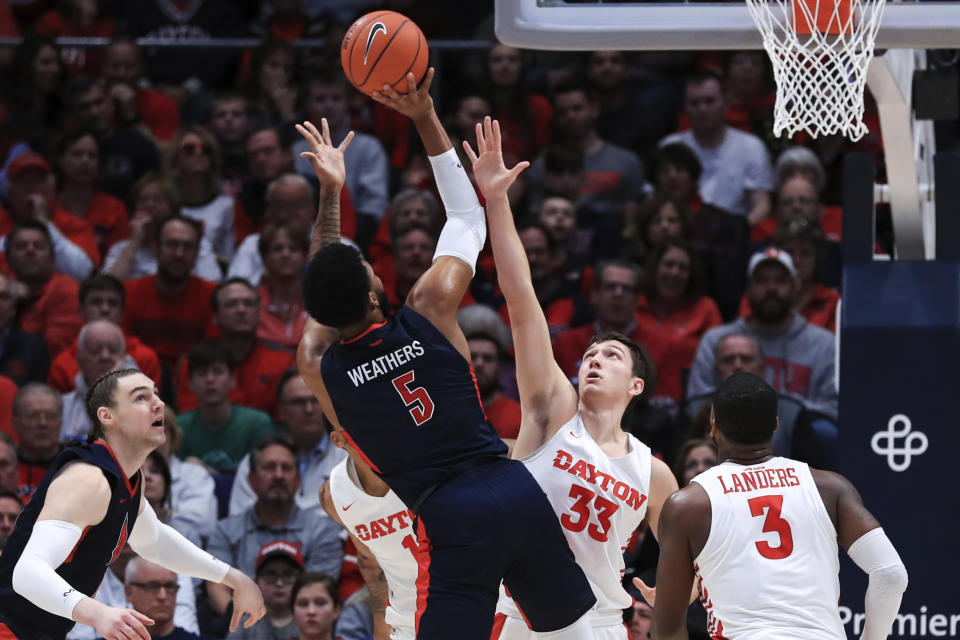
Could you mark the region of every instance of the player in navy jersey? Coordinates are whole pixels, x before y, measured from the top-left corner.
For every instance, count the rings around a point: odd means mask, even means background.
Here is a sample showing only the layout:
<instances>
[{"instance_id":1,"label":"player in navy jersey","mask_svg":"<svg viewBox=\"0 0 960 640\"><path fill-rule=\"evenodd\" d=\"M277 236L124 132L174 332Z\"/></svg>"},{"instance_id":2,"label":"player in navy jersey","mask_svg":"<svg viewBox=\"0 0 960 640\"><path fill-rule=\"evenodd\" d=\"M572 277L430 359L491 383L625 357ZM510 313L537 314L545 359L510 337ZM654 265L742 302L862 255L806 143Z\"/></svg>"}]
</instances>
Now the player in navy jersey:
<instances>
[{"instance_id":1,"label":"player in navy jersey","mask_svg":"<svg viewBox=\"0 0 960 640\"><path fill-rule=\"evenodd\" d=\"M66 448L55 460L26 508L21 514L0 558L0 640L61 640L77 621L92 627L106 640L150 639L146 626L154 621L133 610L106 606L92 598L110 565L128 542L136 554L176 572L224 584L234 590L234 612L231 628L235 630L245 613L248 627L266 613L258 586L248 577L201 550L159 520L143 497L141 467L149 453L166 440L163 424L164 403L159 399L153 381L136 369L124 369L106 374L90 387L86 405L93 425L90 444Z\"/></svg>"},{"instance_id":2,"label":"player in navy jersey","mask_svg":"<svg viewBox=\"0 0 960 640\"><path fill-rule=\"evenodd\" d=\"M350 140L332 148L325 122L321 133L307 123L298 129L312 146L308 156L322 185L321 208L313 235L314 251L303 282L305 305L311 316L297 353L300 373L317 396L327 417L353 448L416 515L417 546L412 552L418 559L416 630L418 639L489 639L501 580L511 592L536 632L549 632L551 638L592 638L585 616L596 600L584 575L575 562L546 497L522 464L506 458L507 449L485 418L470 363L468 345L456 322L456 311L469 284L486 236L484 211L450 141L438 121L428 90L434 73L431 68L419 90L408 73L408 93L401 96L387 87L375 98L411 118L423 140L447 214L432 264L410 291L403 307L391 316L386 313L382 283L356 251L340 243L337 198L344 180L342 151Z\"/></svg>"}]
</instances>

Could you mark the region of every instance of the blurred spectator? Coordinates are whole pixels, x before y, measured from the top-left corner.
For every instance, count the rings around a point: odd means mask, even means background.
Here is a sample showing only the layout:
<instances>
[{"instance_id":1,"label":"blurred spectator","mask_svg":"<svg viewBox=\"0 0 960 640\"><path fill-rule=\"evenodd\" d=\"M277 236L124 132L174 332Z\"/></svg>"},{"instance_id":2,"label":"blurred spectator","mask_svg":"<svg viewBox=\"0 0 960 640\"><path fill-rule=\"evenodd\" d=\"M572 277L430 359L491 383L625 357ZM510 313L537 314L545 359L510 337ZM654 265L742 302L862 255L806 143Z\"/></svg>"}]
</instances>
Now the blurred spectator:
<instances>
[{"instance_id":1,"label":"blurred spectator","mask_svg":"<svg viewBox=\"0 0 960 640\"><path fill-rule=\"evenodd\" d=\"M256 113L259 120L274 126L287 125L294 120L299 99L298 95L300 83L298 72L301 65L297 51L291 44L283 40L269 38L253 52L244 87L244 94L250 106Z\"/></svg>"},{"instance_id":2,"label":"blurred spectator","mask_svg":"<svg viewBox=\"0 0 960 640\"><path fill-rule=\"evenodd\" d=\"M67 211L84 220L93 228L100 255L105 255L113 244L130 236L129 220L125 206L121 201L108 194L97 189L96 181L99 173L99 145L95 133L88 129L79 128L65 132L58 142L56 153L56 171L59 190L57 195L59 204Z\"/></svg>"},{"instance_id":3,"label":"blurred spectator","mask_svg":"<svg viewBox=\"0 0 960 640\"><path fill-rule=\"evenodd\" d=\"M594 335L611 331L622 333L638 343L645 343L646 339L637 317L636 309L639 297L641 273L639 267L630 261L613 260L601 262L595 269L596 280L591 299L595 319L594 323L563 331L553 339L553 349L555 360L574 385L578 384L579 369L588 344Z\"/></svg>"},{"instance_id":4,"label":"blurred spectator","mask_svg":"<svg viewBox=\"0 0 960 640\"><path fill-rule=\"evenodd\" d=\"M703 167L699 183L703 201L733 215L745 216L752 225L770 215L770 192L773 187L769 155L762 141L754 136L729 127L724 118L726 107L722 79L711 71L699 71L687 80L685 106L691 122L691 130L669 135L661 141L662 145L677 142L687 144L697 155Z\"/></svg>"},{"instance_id":5,"label":"blurred spectator","mask_svg":"<svg viewBox=\"0 0 960 640\"><path fill-rule=\"evenodd\" d=\"M701 268L690 246L684 242L668 240L655 248L648 258L645 274L646 284L644 293L639 297L636 314L644 344L648 345L658 371L657 397L679 405L683 399L686 373L692 365L698 344L706 331L723 323L715 302L703 293Z\"/></svg>"},{"instance_id":6,"label":"blurred spectator","mask_svg":"<svg viewBox=\"0 0 960 640\"><path fill-rule=\"evenodd\" d=\"M180 626L180 609L181 591L186 592L187 597L192 598L192 581L188 578L177 574L161 566L135 556L128 561L125 568L124 593L132 609L150 618L154 624L147 627L151 638L159 638L163 640L207 640L205 636L197 635L195 623L191 631Z\"/></svg>"},{"instance_id":7,"label":"blurred spectator","mask_svg":"<svg viewBox=\"0 0 960 640\"><path fill-rule=\"evenodd\" d=\"M667 242L691 242L695 233L692 213L685 201L675 199L669 196L658 193L644 203L635 226L630 226L625 230L624 237L627 242L626 250L628 255L639 263L645 263L653 251Z\"/></svg>"},{"instance_id":8,"label":"blurred spectator","mask_svg":"<svg viewBox=\"0 0 960 640\"><path fill-rule=\"evenodd\" d=\"M530 174L527 179L528 198L534 209L549 195L561 196L577 203L578 216L583 208L581 194L586 182L584 154L580 147L569 144L552 143L546 147L534 162L536 170L532 167L526 171ZM540 168L537 163L542 157L542 179L540 179Z\"/></svg>"},{"instance_id":9,"label":"blurred spectator","mask_svg":"<svg viewBox=\"0 0 960 640\"><path fill-rule=\"evenodd\" d=\"M75 390L62 395L63 413L60 439L64 440L70 438L85 441L90 431L91 424L86 405L86 397L89 386L106 373L120 368L137 366L126 353L123 333L119 326L109 320L95 320L84 325L77 339L77 361L79 369L74 381Z\"/></svg>"},{"instance_id":10,"label":"blurred spectator","mask_svg":"<svg viewBox=\"0 0 960 640\"><path fill-rule=\"evenodd\" d=\"M161 222L157 230L157 274L126 281L127 303L123 326L126 333L131 333L156 351L162 364L168 372L174 371L176 361L194 344L203 337L212 316L210 297L217 284L190 275L195 265L201 236L200 223L176 215Z\"/></svg>"},{"instance_id":11,"label":"blurred spectator","mask_svg":"<svg viewBox=\"0 0 960 640\"><path fill-rule=\"evenodd\" d=\"M18 386L9 378L5 376L0 376L0 441L3 441L3 436L15 437L15 433L12 426L12 404L18 390ZM0 477L4 471L0 468ZM0 458L0 465L2 465L2 458ZM2 488L2 481L0 481L0 488Z\"/></svg>"},{"instance_id":12,"label":"blurred spectator","mask_svg":"<svg viewBox=\"0 0 960 640\"><path fill-rule=\"evenodd\" d=\"M837 308L840 300L840 293L835 289L824 286L816 281L817 268L825 249L826 239L820 226L816 221L811 222L804 217L784 219L774 236L774 245L790 254L797 272L798 288L793 308L811 323L836 333ZM740 316L745 317L751 313L749 303L745 295L741 303Z\"/></svg>"},{"instance_id":13,"label":"blurred spectator","mask_svg":"<svg viewBox=\"0 0 960 640\"><path fill-rule=\"evenodd\" d=\"M8 433L4 432L0 435L0 490L5 491L17 492L18 488L18 467L16 446Z\"/></svg>"},{"instance_id":14,"label":"blurred spectator","mask_svg":"<svg viewBox=\"0 0 960 640\"><path fill-rule=\"evenodd\" d=\"M550 140L550 123L553 112L550 102L543 96L530 92L523 50L495 42L488 53L485 82L487 86L486 94L492 108L492 116L500 122L503 139L503 151L506 163L511 166L519 161L534 158L540 148Z\"/></svg>"},{"instance_id":15,"label":"blurred spectator","mask_svg":"<svg viewBox=\"0 0 960 640\"><path fill-rule=\"evenodd\" d=\"M109 96L114 100L118 126L132 127L142 134L152 137L156 141L165 142L171 139L180 127L179 107L175 100L160 92L143 86L143 67L140 49L134 40L127 37L117 37L104 49L103 75L107 82Z\"/></svg>"},{"instance_id":16,"label":"blurred spectator","mask_svg":"<svg viewBox=\"0 0 960 640\"><path fill-rule=\"evenodd\" d=\"M266 346L295 354L308 317L304 307L301 281L310 245L310 238L290 221L267 225L259 239L259 247L265 270L258 290L260 298L260 312L257 336Z\"/></svg>"},{"instance_id":17,"label":"blurred spectator","mask_svg":"<svg viewBox=\"0 0 960 640\"><path fill-rule=\"evenodd\" d=\"M116 325L122 325L126 298L126 291L122 283L114 277L108 274L101 273L81 282L79 289L80 314L85 324L98 320L106 320ZM48 384L62 393L67 393L75 388L75 378L80 369L78 363L78 340L74 340L70 347L61 352L52 362L47 380ZM126 347L127 365L139 369L160 385L162 379L160 363L155 351L141 342L136 336L125 335L124 340Z\"/></svg>"},{"instance_id":18,"label":"blurred spectator","mask_svg":"<svg viewBox=\"0 0 960 640\"><path fill-rule=\"evenodd\" d=\"M187 515L182 515L172 507L172 479L170 469L166 460L161 452L155 450L150 453L141 470L143 475L143 498L148 502L160 521L169 525L198 546L202 546L200 535L191 517Z\"/></svg>"},{"instance_id":19,"label":"blurred spectator","mask_svg":"<svg viewBox=\"0 0 960 640\"><path fill-rule=\"evenodd\" d=\"M230 397L232 402L272 414L274 409L276 385L283 372L294 363L294 356L289 353L272 349L260 342L257 337L260 303L257 290L245 280L238 278L230 278L216 287L210 297L213 319L222 343L228 352L231 365L235 367L235 389ZM177 399L179 411L184 412L197 407L197 398L189 387L187 363L183 362L180 367Z\"/></svg>"},{"instance_id":20,"label":"blurred spectator","mask_svg":"<svg viewBox=\"0 0 960 640\"><path fill-rule=\"evenodd\" d=\"M599 107L598 132L603 139L624 148L632 150L646 159L655 150L658 141L673 130L680 102L674 83L658 81L648 78L638 85L630 81L627 53L621 51L597 51L587 54L587 78L596 95Z\"/></svg>"},{"instance_id":21,"label":"blurred spectator","mask_svg":"<svg viewBox=\"0 0 960 640\"><path fill-rule=\"evenodd\" d=\"M348 96L351 124L352 130L369 134L376 138L384 147L389 157L391 168L395 171L403 171L415 160L425 172L429 172L428 163L424 156L411 157L411 134L413 127L410 119L397 111L372 100L358 91L351 89ZM429 175L423 173L423 178L429 180ZM454 149L458 144L454 142Z\"/></svg>"},{"instance_id":22,"label":"blurred spectator","mask_svg":"<svg viewBox=\"0 0 960 640\"><path fill-rule=\"evenodd\" d=\"M235 383L231 358L224 345L216 341L204 341L193 347L188 353L187 362L190 389L198 400L199 408L177 416L178 424L183 433L179 454L184 459L194 457L199 459L206 465L220 472L233 472L242 458L262 439L275 432L269 415L253 409L231 403L229 399L230 392Z\"/></svg>"},{"instance_id":23,"label":"blurred spectator","mask_svg":"<svg viewBox=\"0 0 960 640\"><path fill-rule=\"evenodd\" d=\"M68 275L54 273L53 241L46 225L35 221L24 221L16 224L7 237L6 260L18 284L25 286L25 293L19 303L19 325L26 331L44 337L51 354L58 354L70 345L83 323L78 308L78 283Z\"/></svg>"},{"instance_id":24,"label":"blurred spectator","mask_svg":"<svg viewBox=\"0 0 960 640\"><path fill-rule=\"evenodd\" d=\"M245 151L249 174L238 197L248 217L254 225L260 225L267 205L267 193L270 184L285 174L293 171L293 156L289 147L278 129L271 127L264 127L252 131L246 139Z\"/></svg>"},{"instance_id":25,"label":"blurred spectator","mask_svg":"<svg viewBox=\"0 0 960 640\"><path fill-rule=\"evenodd\" d=\"M306 178L297 173L285 173L273 180L266 189L266 206L265 215L261 220L265 225L284 223L292 223L298 230L298 234L309 240L317 210L317 204L314 192ZM259 248L260 240L260 233L250 233L236 251L227 273L230 278L240 277L255 285L260 285L265 267Z\"/></svg>"},{"instance_id":26,"label":"blurred spectator","mask_svg":"<svg viewBox=\"0 0 960 640\"><path fill-rule=\"evenodd\" d=\"M703 169L701 162L696 153L686 144L679 142L663 144L655 153L653 163L654 187L657 194L678 203L685 203L695 212L699 212L702 201L699 192L699 182Z\"/></svg>"},{"instance_id":27,"label":"blurred spectator","mask_svg":"<svg viewBox=\"0 0 960 640\"><path fill-rule=\"evenodd\" d=\"M632 152L605 141L598 134L596 126L600 111L595 96L584 85L568 84L555 88L553 95L554 120L558 141L574 146L583 153L584 181L580 188L577 204L579 225L594 232L593 249L595 255L617 255L625 221L634 219L641 199L644 180L643 168L638 156ZM545 174L545 158L541 155L534 160L527 177L528 183L538 183L546 187Z\"/></svg>"},{"instance_id":28,"label":"blurred spectator","mask_svg":"<svg viewBox=\"0 0 960 640\"><path fill-rule=\"evenodd\" d=\"M246 144L250 133L251 125L248 102L242 95L232 92L222 92L213 98L211 115L207 127L216 139L221 152L222 168L221 187L225 193L239 198L243 183L248 177L249 170L246 155Z\"/></svg>"},{"instance_id":29,"label":"blurred spectator","mask_svg":"<svg viewBox=\"0 0 960 640\"><path fill-rule=\"evenodd\" d=\"M681 447L673 468L674 473L680 487L686 487L694 477L718 464L716 444L710 438L696 438L685 441Z\"/></svg>"},{"instance_id":30,"label":"blurred spectator","mask_svg":"<svg viewBox=\"0 0 960 640\"><path fill-rule=\"evenodd\" d=\"M60 93L63 71L59 50L52 38L28 32L14 51L10 71L10 80L3 97L3 102L6 108L2 115L4 128L11 135L35 149L42 149L59 123L64 113L64 105Z\"/></svg>"},{"instance_id":31,"label":"blurred spectator","mask_svg":"<svg viewBox=\"0 0 960 640\"><path fill-rule=\"evenodd\" d=\"M8 168L8 194L9 210L0 208L0 236L7 236L15 224L29 222L38 223L45 227L50 238L57 271L78 279L86 277L100 263L100 255L93 230L87 222L64 210L57 207L55 179L46 160L39 153L25 152L12 161Z\"/></svg>"},{"instance_id":32,"label":"blurred spectator","mask_svg":"<svg viewBox=\"0 0 960 640\"><path fill-rule=\"evenodd\" d=\"M342 610L335 579L323 574L306 573L294 584L292 601L295 619L299 632L299 638L315 640L333 640L333 631Z\"/></svg>"},{"instance_id":33,"label":"blurred spectator","mask_svg":"<svg viewBox=\"0 0 960 640\"><path fill-rule=\"evenodd\" d=\"M103 270L122 280L128 280L156 274L158 269L157 258L160 226L169 219L181 215L179 195L172 183L157 173L147 173L132 188L131 201L134 215L131 224L132 238L118 242L112 247L104 260ZM201 238L195 263L191 273L196 277L215 282L223 277L214 253L212 245L208 239Z\"/></svg>"},{"instance_id":34,"label":"blurred spectator","mask_svg":"<svg viewBox=\"0 0 960 640\"><path fill-rule=\"evenodd\" d=\"M282 540L266 543L259 551L256 562L255 580L261 592L267 612L263 618L251 627L247 628L242 627L228 635L228 640L290 640L298 635L292 607L292 586L304 571L304 562L298 546Z\"/></svg>"},{"instance_id":35,"label":"blurred spectator","mask_svg":"<svg viewBox=\"0 0 960 640\"><path fill-rule=\"evenodd\" d=\"M552 238L542 226L531 222L521 228L519 235L527 256L534 288L553 337L572 327L579 327L590 322L593 314L589 304L579 292L579 282L566 278L564 255L560 253ZM506 304L502 303L499 310L502 317L509 324Z\"/></svg>"},{"instance_id":36,"label":"blurred spectator","mask_svg":"<svg viewBox=\"0 0 960 640\"><path fill-rule=\"evenodd\" d=\"M300 485L295 498L297 505L304 509L320 504L319 492L335 465L346 457L346 451L332 445L328 432L328 427L317 399L294 366L283 372L276 387L277 405L277 428L290 437L296 449L300 478ZM240 514L253 506L257 496L249 483L250 455L240 461L230 495L229 515L234 516Z\"/></svg>"},{"instance_id":37,"label":"blurred spectator","mask_svg":"<svg viewBox=\"0 0 960 640\"><path fill-rule=\"evenodd\" d=\"M6 489L0 489L0 552L4 548L9 537L12 533L17 519L20 513L23 509L23 503L18 494L14 491Z\"/></svg>"},{"instance_id":38,"label":"blurred spectator","mask_svg":"<svg viewBox=\"0 0 960 640\"><path fill-rule=\"evenodd\" d=\"M8 3L6 0L0 0L0 37L18 37L20 34L19 28ZM13 55L12 49L0 48L0 67L9 68Z\"/></svg>"},{"instance_id":39,"label":"blurred spectator","mask_svg":"<svg viewBox=\"0 0 960 640\"><path fill-rule=\"evenodd\" d=\"M337 639L348 640L366 640L374 637L374 623L369 588L366 586L354 592L343 601L341 612L336 621L336 629ZM341 585L341 595L343 590Z\"/></svg>"},{"instance_id":40,"label":"blurred spectator","mask_svg":"<svg viewBox=\"0 0 960 640\"><path fill-rule=\"evenodd\" d=\"M467 340L471 356L471 362L484 410L488 420L502 439L516 439L520 426L521 415L519 402L504 395L501 388L502 371L501 362L506 359L511 340L509 331L500 316L492 309L484 305L472 305L461 309L457 315L457 321Z\"/></svg>"},{"instance_id":41,"label":"blurred spectator","mask_svg":"<svg viewBox=\"0 0 960 640\"><path fill-rule=\"evenodd\" d=\"M255 575L256 561L260 551L267 543L282 540L298 546L307 571L323 571L334 577L338 577L343 563L343 545L341 541L341 527L324 513L321 505L302 510L294 501L300 482L295 447L286 437L275 436L260 442L251 453L250 462L249 482L257 497L255 504L245 512L219 521L207 547L207 551L249 575ZM230 601L229 589L219 584L207 583L207 590L213 610L221 615Z\"/></svg>"},{"instance_id":42,"label":"blurred spectator","mask_svg":"<svg viewBox=\"0 0 960 640\"><path fill-rule=\"evenodd\" d=\"M134 182L148 172L160 170L160 159L158 151L153 141L130 127L116 127L116 104L109 94L105 79L73 78L67 88L71 104L71 113L76 124L94 129L100 138L101 185L104 190L120 200L126 199Z\"/></svg>"},{"instance_id":43,"label":"blurred spectator","mask_svg":"<svg viewBox=\"0 0 960 640\"><path fill-rule=\"evenodd\" d=\"M811 324L793 310L798 286L795 267L788 253L775 248L753 255L749 266L747 295L752 314L750 318L743 318L710 330L702 337L690 375L687 397L692 398L712 393L716 386L713 370L717 342L728 333L741 333L755 338L763 351L766 368L766 380L779 392L797 399L808 408L835 419L837 415L837 390L835 384L835 338L829 331Z\"/></svg>"},{"instance_id":44,"label":"blurred spectator","mask_svg":"<svg viewBox=\"0 0 960 640\"><path fill-rule=\"evenodd\" d=\"M576 225L575 201L562 195L548 194L541 204L537 213L536 220L546 230L557 247L558 253L563 255L563 261L574 269L581 270L589 260L590 254L589 240L578 229Z\"/></svg>"},{"instance_id":45,"label":"blurred spectator","mask_svg":"<svg viewBox=\"0 0 960 640\"><path fill-rule=\"evenodd\" d=\"M394 271L392 281L389 277L383 284L385 293L392 308L398 308L403 305L409 292L420 277L432 264L438 236L433 228L426 225L411 225L403 231L395 233L392 237L392 250ZM472 303L472 297L468 290L462 304Z\"/></svg>"},{"instance_id":46,"label":"blurred spectator","mask_svg":"<svg viewBox=\"0 0 960 640\"><path fill-rule=\"evenodd\" d=\"M18 468L18 491L24 502L28 502L51 464L60 451L59 441L61 430L62 404L61 397L55 390L42 383L29 383L19 389L13 403L13 427L20 440L17 450Z\"/></svg>"},{"instance_id":47,"label":"blurred spectator","mask_svg":"<svg viewBox=\"0 0 960 640\"><path fill-rule=\"evenodd\" d=\"M764 140L772 139L773 111L776 95L769 70L769 60L763 51L757 50L734 51L727 55L726 66L726 102L727 106L726 119L730 125L746 132L750 132Z\"/></svg>"},{"instance_id":48,"label":"blurred spectator","mask_svg":"<svg viewBox=\"0 0 960 640\"><path fill-rule=\"evenodd\" d=\"M827 177L822 162L816 153L805 147L795 146L787 149L777 157L775 165L775 182L778 192L789 179L798 176L806 177L815 187L818 197L822 202L822 196L827 188ZM842 236L842 210L840 206L824 206L818 213L820 223L829 242L834 243L840 243ZM756 241L762 241L772 235L776 228L776 224L762 223L753 230L762 232L765 236ZM808 213L804 216L812 219L812 214Z\"/></svg>"},{"instance_id":49,"label":"blurred spectator","mask_svg":"<svg viewBox=\"0 0 960 640\"><path fill-rule=\"evenodd\" d=\"M16 385L21 386L29 382L40 382L45 381L50 364L49 350L43 337L23 331L16 317L16 299L13 289L23 286L13 281L5 272L0 271L0 374L12 380Z\"/></svg>"},{"instance_id":50,"label":"blurred spectator","mask_svg":"<svg viewBox=\"0 0 960 640\"><path fill-rule=\"evenodd\" d=\"M68 37L75 38L111 38L116 30L116 21L103 13L101 0L59 0L56 8L49 11L40 17L34 26L34 32L52 38ZM95 76L99 74L101 69L101 52L100 48L66 47L61 50L62 60L67 72L72 75L82 75Z\"/></svg>"},{"instance_id":51,"label":"blurred spectator","mask_svg":"<svg viewBox=\"0 0 960 640\"><path fill-rule=\"evenodd\" d=\"M652 620L652 607L641 599L634 598L628 614L626 624L629 634L629 640L650 640L651 636Z\"/></svg>"},{"instance_id":52,"label":"blurred spectator","mask_svg":"<svg viewBox=\"0 0 960 640\"><path fill-rule=\"evenodd\" d=\"M164 407L164 427L167 441L156 450L166 459L170 474L170 506L180 521L189 524L205 538L211 534L217 519L217 506L214 480L202 465L183 461L176 455L182 439L182 433L177 425L175 413L169 404Z\"/></svg>"},{"instance_id":53,"label":"blurred spectator","mask_svg":"<svg viewBox=\"0 0 960 640\"><path fill-rule=\"evenodd\" d=\"M346 173L346 187L350 194L356 215L356 242L364 251L368 247L386 210L388 201L389 162L384 148L375 137L358 132L344 154ZM345 75L338 70L327 69L308 75L303 98L307 119L317 125L325 116L329 125L332 144L339 145L349 131L350 119L347 101L348 84ZM300 139L292 146L296 170L306 176L313 176L314 172L308 159L301 157L299 153L310 150L306 140Z\"/></svg>"},{"instance_id":54,"label":"blurred spectator","mask_svg":"<svg viewBox=\"0 0 960 640\"><path fill-rule=\"evenodd\" d=\"M185 41L241 36L243 31L243 23L235 4L229 0L197 0L187 3L162 0L146 0L125 6L125 33L133 38L147 37L166 38ZM191 95L206 87L224 86L235 69L236 54L228 50L205 50L200 56L194 48L172 48L164 47L151 50L146 57L147 75L159 88L182 104Z\"/></svg>"},{"instance_id":55,"label":"blurred spectator","mask_svg":"<svg viewBox=\"0 0 960 640\"><path fill-rule=\"evenodd\" d=\"M252 229L249 221L239 208L235 199L222 193L220 183L222 162L219 149L214 138L207 130L194 127L181 130L173 139L167 158L167 169L182 198L182 215L203 222L204 235L211 243L218 258L226 262L232 258L237 245Z\"/></svg>"},{"instance_id":56,"label":"blurred spectator","mask_svg":"<svg viewBox=\"0 0 960 640\"><path fill-rule=\"evenodd\" d=\"M262 4L262 14L257 22L250 25L251 31L260 37L269 37L286 40L295 40L303 38L321 37L325 16L321 17L315 14L311 15L305 14L302 0L274 0ZM331 7L329 3L324 3L324 10L336 11L336 7ZM352 20L353 16L348 14L346 21Z\"/></svg>"},{"instance_id":57,"label":"blurred spectator","mask_svg":"<svg viewBox=\"0 0 960 640\"><path fill-rule=\"evenodd\" d=\"M369 250L370 261L375 273L382 279L393 281L395 277L394 257L391 246L391 239L415 227L428 228L430 235L438 235L443 223L442 213L436 198L432 192L415 188L405 188L394 196L378 232Z\"/></svg>"}]
</instances>

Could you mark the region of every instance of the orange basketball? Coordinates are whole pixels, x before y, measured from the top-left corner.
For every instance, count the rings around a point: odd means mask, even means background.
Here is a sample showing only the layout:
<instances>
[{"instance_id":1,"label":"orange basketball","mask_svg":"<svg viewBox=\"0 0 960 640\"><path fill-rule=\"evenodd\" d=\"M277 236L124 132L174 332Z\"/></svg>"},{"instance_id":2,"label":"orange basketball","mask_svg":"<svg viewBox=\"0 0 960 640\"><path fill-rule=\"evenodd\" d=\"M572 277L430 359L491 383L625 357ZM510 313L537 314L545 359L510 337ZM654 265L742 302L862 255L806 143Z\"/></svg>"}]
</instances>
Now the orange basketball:
<instances>
[{"instance_id":1,"label":"orange basketball","mask_svg":"<svg viewBox=\"0 0 960 640\"><path fill-rule=\"evenodd\" d=\"M341 61L347 79L360 91L369 94L387 84L400 93L407 92L406 73L412 72L418 84L422 79L428 66L428 46L425 38L418 26L404 15L391 11L375 11L362 16L352 24L342 40Z\"/></svg>"}]
</instances>

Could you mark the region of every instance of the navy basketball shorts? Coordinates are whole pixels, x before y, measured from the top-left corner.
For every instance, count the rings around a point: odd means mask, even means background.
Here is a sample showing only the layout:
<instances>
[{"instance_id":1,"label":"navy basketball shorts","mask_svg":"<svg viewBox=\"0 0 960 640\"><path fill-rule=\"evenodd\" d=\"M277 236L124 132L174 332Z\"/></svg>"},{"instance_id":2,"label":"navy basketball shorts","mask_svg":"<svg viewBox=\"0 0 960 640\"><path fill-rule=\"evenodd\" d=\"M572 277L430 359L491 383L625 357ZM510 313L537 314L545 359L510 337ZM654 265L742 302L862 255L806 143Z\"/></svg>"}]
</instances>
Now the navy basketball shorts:
<instances>
[{"instance_id":1,"label":"navy basketball shorts","mask_svg":"<svg viewBox=\"0 0 960 640\"><path fill-rule=\"evenodd\" d=\"M555 631L573 624L593 606L596 599L563 534L557 517L541 488L521 462L498 458L480 464L443 483L423 502L415 524L418 538L418 562L416 627L418 640L448 640L453 637L468 640L490 640L501 579L534 631Z\"/></svg>"}]
</instances>

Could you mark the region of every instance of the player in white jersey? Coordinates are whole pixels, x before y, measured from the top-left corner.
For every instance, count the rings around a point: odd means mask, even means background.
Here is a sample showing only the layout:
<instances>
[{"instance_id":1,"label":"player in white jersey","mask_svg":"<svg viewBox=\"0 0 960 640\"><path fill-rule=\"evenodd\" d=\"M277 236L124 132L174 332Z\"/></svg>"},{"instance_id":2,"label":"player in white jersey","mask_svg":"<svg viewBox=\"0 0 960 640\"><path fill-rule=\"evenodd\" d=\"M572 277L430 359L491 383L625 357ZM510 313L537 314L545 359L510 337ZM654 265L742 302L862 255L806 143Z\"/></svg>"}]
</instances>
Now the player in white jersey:
<instances>
[{"instance_id":1,"label":"player in white jersey","mask_svg":"<svg viewBox=\"0 0 960 640\"><path fill-rule=\"evenodd\" d=\"M842 639L846 637L839 616L838 542L870 577L866 595L866 619L862 640L883 640L891 630L908 577L898 554L849 481L837 474L808 468L807 464L773 455L771 440L778 425L776 392L760 378L741 371L723 382L713 396L710 436L716 441L721 463L695 477L689 486L670 497L664 507L660 524L660 553L652 635L659 640L686 638L686 615L690 585L695 581L708 616L708 631L713 639Z\"/></svg>"},{"instance_id":2,"label":"player in white jersey","mask_svg":"<svg viewBox=\"0 0 960 640\"><path fill-rule=\"evenodd\" d=\"M621 584L624 566L622 553L632 533L646 516L652 532L657 535L659 511L666 498L677 489L677 482L665 463L651 456L649 448L621 429L621 419L629 403L643 392L650 365L641 348L624 335L610 333L594 337L584 355L579 375L579 394L552 357L548 325L533 288L527 258L521 245L507 197L507 190L526 163L507 171L502 160L499 126L488 119L477 130L479 157L465 144L477 184L486 199L488 225L500 286L507 302L515 348L522 423L511 456L523 460L548 497L560 521L569 546L592 586L597 602L590 616L595 638L628 639L621 611L633 603ZM534 637L522 614L508 598L501 598L492 638L515 640Z\"/></svg>"},{"instance_id":3,"label":"player in white jersey","mask_svg":"<svg viewBox=\"0 0 960 640\"><path fill-rule=\"evenodd\" d=\"M369 467L340 433L335 431L331 437L334 444L346 450L350 456L334 467L330 477L321 491L321 501L328 514L346 528L357 548L359 569L371 593L371 607L374 615L375 639L414 640L415 634L417 561L414 553L417 547L416 534L412 526L414 516L394 492Z\"/></svg>"}]
</instances>

